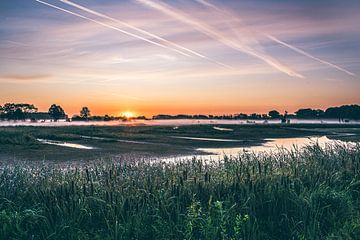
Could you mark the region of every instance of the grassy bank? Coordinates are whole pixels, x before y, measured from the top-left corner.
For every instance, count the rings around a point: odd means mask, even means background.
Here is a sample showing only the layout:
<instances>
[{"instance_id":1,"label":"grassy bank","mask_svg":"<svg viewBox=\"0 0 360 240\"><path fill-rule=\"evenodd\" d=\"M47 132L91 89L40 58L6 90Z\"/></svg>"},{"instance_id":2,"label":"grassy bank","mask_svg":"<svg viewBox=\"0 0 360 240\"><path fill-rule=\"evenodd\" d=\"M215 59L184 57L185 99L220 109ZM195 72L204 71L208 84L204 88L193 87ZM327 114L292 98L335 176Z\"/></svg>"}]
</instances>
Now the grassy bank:
<instances>
[{"instance_id":1,"label":"grassy bank","mask_svg":"<svg viewBox=\"0 0 360 240\"><path fill-rule=\"evenodd\" d=\"M323 150L317 146L311 146L303 151L285 152L259 155L243 154L237 158L206 164L196 160L175 164L154 163L125 160L114 162L95 162L86 168L60 168L52 166L30 165L25 164L8 166L0 171L0 239L360 239L360 146L352 149L344 146L339 146Z\"/></svg>"}]
</instances>

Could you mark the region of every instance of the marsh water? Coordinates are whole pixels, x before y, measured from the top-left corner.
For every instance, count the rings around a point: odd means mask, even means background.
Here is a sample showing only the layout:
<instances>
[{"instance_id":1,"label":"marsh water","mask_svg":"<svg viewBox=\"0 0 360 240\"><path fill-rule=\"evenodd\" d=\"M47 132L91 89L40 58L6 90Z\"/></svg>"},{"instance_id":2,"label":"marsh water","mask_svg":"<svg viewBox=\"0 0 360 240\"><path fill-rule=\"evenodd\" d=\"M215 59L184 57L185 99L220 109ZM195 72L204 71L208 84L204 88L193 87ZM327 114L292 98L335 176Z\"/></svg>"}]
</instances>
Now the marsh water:
<instances>
[{"instance_id":1,"label":"marsh water","mask_svg":"<svg viewBox=\"0 0 360 240\"><path fill-rule=\"evenodd\" d=\"M354 142L345 142L340 140L336 140L330 139L326 136L319 137L305 137L287 138L283 138L265 139L265 144L243 147L219 148L199 148L196 150L204 152L209 154L193 156L195 155L181 156L163 158L162 160L166 162L171 162L178 161L187 160L191 159L195 157L199 159L205 160L222 160L225 156L230 157L236 157L239 153L246 152L254 153L267 152L267 153L274 152L281 150L285 150L290 151L296 149L300 149L312 145L317 144L324 149L327 146L343 145L354 146L357 144Z\"/></svg>"},{"instance_id":2,"label":"marsh water","mask_svg":"<svg viewBox=\"0 0 360 240\"><path fill-rule=\"evenodd\" d=\"M62 141L58 141L45 139L41 139L37 138L39 139L35 139L41 143L46 144L59 146L73 148L80 149L84 149L89 150L96 149L95 147L83 145L81 144L71 143Z\"/></svg>"}]
</instances>

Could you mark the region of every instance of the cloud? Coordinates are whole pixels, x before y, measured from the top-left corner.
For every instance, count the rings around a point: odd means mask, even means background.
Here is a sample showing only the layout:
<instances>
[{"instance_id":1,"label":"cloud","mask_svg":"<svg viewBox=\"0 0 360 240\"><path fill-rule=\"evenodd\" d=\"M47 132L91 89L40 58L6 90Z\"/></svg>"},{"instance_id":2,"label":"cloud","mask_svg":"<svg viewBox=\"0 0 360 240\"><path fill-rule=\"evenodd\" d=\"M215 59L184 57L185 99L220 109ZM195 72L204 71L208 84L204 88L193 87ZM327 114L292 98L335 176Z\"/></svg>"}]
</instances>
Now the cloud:
<instances>
[{"instance_id":1,"label":"cloud","mask_svg":"<svg viewBox=\"0 0 360 240\"><path fill-rule=\"evenodd\" d=\"M171 48L167 46L153 41L143 37L136 34L131 33L114 26L101 21L96 20L82 15L59 7L40 0L35 0L35 1L48 6L56 9L70 14L81 18L92 22L103 26L114 30L130 36L146 42L157 46L171 50L179 53L185 56L189 56L189 55L183 52L173 48Z\"/></svg>"},{"instance_id":2,"label":"cloud","mask_svg":"<svg viewBox=\"0 0 360 240\"><path fill-rule=\"evenodd\" d=\"M5 80L10 80L23 81L40 80L44 80L48 79L52 77L52 75L40 74L38 75L0 75L0 79Z\"/></svg>"},{"instance_id":3,"label":"cloud","mask_svg":"<svg viewBox=\"0 0 360 240\"><path fill-rule=\"evenodd\" d=\"M81 18L98 24L120 32L124 34L128 35L160 47L174 51L185 56L190 57L189 53L190 54L194 55L201 58L227 68L231 68L231 66L225 64L205 56L197 52L167 40L161 37L141 29L121 21L98 12L92 10L83 6L68 1L60 0L67 4L87 12L114 22L119 23L133 30L135 30L141 33L161 41L166 44L160 43L130 32L119 28L107 23L87 17L82 15L59 7L40 0L34 0L48 6L70 14Z\"/></svg>"},{"instance_id":4,"label":"cloud","mask_svg":"<svg viewBox=\"0 0 360 240\"><path fill-rule=\"evenodd\" d=\"M296 72L278 61L270 56L264 53L259 52L250 46L236 42L226 36L226 35L205 23L200 20L194 18L164 3L156 2L149 0L135 0L145 6L146 6L161 12L171 17L191 26L197 30L210 37L233 49L247 54L251 56L261 60L276 69L291 76L300 78L304 78L301 74Z\"/></svg>"},{"instance_id":5,"label":"cloud","mask_svg":"<svg viewBox=\"0 0 360 240\"><path fill-rule=\"evenodd\" d=\"M290 44L283 41L269 34L262 32L261 32L265 37L277 43L294 51L302 55L319 62L329 66L345 73L351 76L355 76L355 74L337 65L324 60L314 56L311 54ZM226 10L220 8L210 3L205 0L194 0L197 2L203 5L212 9L226 17L230 17L231 18L236 20L234 21L240 21L240 18L233 16L233 14Z\"/></svg>"}]
</instances>

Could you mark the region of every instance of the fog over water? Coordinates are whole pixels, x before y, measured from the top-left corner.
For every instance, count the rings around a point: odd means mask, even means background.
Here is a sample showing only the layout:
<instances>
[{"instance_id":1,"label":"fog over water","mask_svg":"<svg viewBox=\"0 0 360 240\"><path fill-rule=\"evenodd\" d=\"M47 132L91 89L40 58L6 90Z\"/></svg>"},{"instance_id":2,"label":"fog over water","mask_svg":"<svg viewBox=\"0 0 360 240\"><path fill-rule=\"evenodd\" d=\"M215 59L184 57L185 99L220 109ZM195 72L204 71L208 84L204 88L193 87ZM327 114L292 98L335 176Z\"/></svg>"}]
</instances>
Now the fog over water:
<instances>
[{"instance_id":1,"label":"fog over water","mask_svg":"<svg viewBox=\"0 0 360 240\"><path fill-rule=\"evenodd\" d=\"M56 122L49 121L41 122L21 121L0 121L0 126L89 126L93 125L98 126L135 126L139 125L160 126L170 126L193 125L238 125L261 124L280 124L280 120L277 119L273 120L226 120L204 119L173 119L169 120L140 120L118 121L79 121L67 122L63 120ZM348 122L340 122L336 119L290 119L290 124L360 124L360 121L352 120ZM218 128L219 132L224 129Z\"/></svg>"}]
</instances>

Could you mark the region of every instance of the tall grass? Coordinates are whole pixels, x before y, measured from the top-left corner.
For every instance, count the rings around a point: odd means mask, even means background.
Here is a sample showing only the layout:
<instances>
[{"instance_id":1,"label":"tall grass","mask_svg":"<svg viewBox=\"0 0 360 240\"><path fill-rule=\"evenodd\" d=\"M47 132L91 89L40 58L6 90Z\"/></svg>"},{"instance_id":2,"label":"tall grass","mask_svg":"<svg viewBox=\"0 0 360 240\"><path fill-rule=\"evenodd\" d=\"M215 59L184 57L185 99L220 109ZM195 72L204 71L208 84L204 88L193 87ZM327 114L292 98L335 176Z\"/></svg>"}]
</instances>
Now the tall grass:
<instances>
[{"instance_id":1,"label":"tall grass","mask_svg":"<svg viewBox=\"0 0 360 240\"><path fill-rule=\"evenodd\" d=\"M170 163L140 161L100 161L89 164L85 167L71 168L44 166L32 166L25 164L4 166L0 171L0 239L249 239L360 239L360 147L335 146L324 149L314 145L301 150L286 151L258 154L243 153L236 157L226 157L221 161L208 163L195 159L184 162Z\"/></svg>"}]
</instances>

